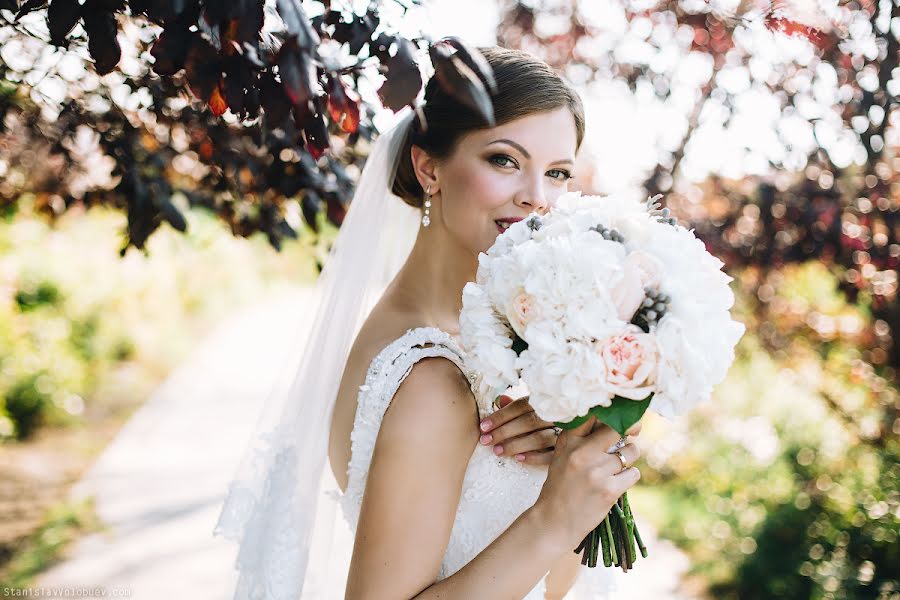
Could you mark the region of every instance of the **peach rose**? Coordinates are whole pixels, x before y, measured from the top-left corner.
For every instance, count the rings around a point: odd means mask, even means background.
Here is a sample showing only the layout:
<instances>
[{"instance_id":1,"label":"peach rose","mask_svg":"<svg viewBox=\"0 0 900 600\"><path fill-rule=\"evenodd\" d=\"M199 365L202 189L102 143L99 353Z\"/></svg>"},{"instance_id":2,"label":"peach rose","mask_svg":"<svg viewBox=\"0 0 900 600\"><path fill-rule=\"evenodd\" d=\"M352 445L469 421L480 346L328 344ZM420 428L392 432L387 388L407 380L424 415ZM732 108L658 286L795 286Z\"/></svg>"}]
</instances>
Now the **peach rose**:
<instances>
[{"instance_id":1,"label":"peach rose","mask_svg":"<svg viewBox=\"0 0 900 600\"><path fill-rule=\"evenodd\" d=\"M654 391L658 359L658 351L654 336L644 333L638 326L630 325L621 333L609 338L599 346L599 351L606 369L607 388L616 395L634 400L643 400Z\"/></svg>"}]
</instances>

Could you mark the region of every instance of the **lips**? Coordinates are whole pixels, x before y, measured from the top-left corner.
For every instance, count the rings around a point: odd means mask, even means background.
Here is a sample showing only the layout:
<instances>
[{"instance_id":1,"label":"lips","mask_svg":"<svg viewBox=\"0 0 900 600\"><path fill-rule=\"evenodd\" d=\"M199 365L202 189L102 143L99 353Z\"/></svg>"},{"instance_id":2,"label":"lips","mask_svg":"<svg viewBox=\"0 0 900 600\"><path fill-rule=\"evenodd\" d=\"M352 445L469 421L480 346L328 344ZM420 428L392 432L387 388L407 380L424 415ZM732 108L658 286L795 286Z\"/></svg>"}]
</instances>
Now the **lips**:
<instances>
[{"instance_id":1,"label":"lips","mask_svg":"<svg viewBox=\"0 0 900 600\"><path fill-rule=\"evenodd\" d=\"M499 232L503 232L507 230L512 224L521 220L521 217L516 217L512 218L507 218L495 220L495 223Z\"/></svg>"}]
</instances>

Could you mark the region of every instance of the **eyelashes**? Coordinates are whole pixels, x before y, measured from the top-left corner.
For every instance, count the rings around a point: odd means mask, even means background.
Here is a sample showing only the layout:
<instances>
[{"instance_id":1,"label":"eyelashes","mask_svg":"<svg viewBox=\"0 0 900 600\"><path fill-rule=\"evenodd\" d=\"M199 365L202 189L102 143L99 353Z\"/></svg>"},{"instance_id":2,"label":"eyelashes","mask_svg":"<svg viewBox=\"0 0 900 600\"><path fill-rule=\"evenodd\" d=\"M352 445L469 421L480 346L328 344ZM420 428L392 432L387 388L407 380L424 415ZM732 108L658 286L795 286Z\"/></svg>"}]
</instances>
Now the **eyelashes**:
<instances>
[{"instance_id":1,"label":"eyelashes","mask_svg":"<svg viewBox=\"0 0 900 600\"><path fill-rule=\"evenodd\" d=\"M488 157L488 162L502 168L511 167L518 167L518 163L511 156L504 154L494 154ZM555 172L561 174L560 176L550 176L554 179L561 181L566 181L571 179L574 177L571 172L565 169L552 169L547 173L553 173Z\"/></svg>"}]
</instances>

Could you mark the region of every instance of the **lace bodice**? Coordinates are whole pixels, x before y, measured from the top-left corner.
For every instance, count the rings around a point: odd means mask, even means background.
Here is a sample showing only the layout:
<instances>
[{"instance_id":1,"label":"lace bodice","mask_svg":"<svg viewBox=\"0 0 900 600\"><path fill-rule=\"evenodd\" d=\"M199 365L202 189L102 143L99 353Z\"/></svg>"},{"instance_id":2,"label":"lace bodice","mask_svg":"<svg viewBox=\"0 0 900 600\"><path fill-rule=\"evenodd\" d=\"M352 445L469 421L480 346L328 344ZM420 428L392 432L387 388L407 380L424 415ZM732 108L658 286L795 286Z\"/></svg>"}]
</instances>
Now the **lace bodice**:
<instances>
[{"instance_id":1,"label":"lace bodice","mask_svg":"<svg viewBox=\"0 0 900 600\"><path fill-rule=\"evenodd\" d=\"M464 475L463 487L449 541L437 581L449 577L469 562L511 525L516 518L536 501L547 475L547 466L524 465L511 457L497 457L490 446L477 444ZM426 357L442 356L454 362L471 382L476 376L467 370L462 349L449 334L432 326L411 329L387 346L373 359L359 392L357 409L351 436L351 458L348 467L348 486L339 499L346 520L351 530L355 534L368 472L382 419L395 393L416 362ZM593 586L597 594L576 594L577 585L565 598L604 598L605 585ZM493 411L492 399L476 397L480 419ZM545 588L543 578L524 600L543 600ZM597 570L582 567L582 573Z\"/></svg>"},{"instance_id":2,"label":"lace bodice","mask_svg":"<svg viewBox=\"0 0 900 600\"><path fill-rule=\"evenodd\" d=\"M546 468L523 465L508 457L496 457L489 446L477 444L464 476L463 487L448 546L442 563L438 580L447 578L470 561L506 529L526 509L536 500L546 475ZM435 328L422 327L408 330L405 334L384 348L372 362L360 390L351 441L352 454L348 469L348 485L341 499L341 506L351 530L355 533L367 477L381 421L395 393L416 362L426 357L442 356L452 361L471 379L464 362L462 350L449 334ZM528 600L543 600L543 581L527 596ZM489 414L492 406L478 398L479 418Z\"/></svg>"}]
</instances>

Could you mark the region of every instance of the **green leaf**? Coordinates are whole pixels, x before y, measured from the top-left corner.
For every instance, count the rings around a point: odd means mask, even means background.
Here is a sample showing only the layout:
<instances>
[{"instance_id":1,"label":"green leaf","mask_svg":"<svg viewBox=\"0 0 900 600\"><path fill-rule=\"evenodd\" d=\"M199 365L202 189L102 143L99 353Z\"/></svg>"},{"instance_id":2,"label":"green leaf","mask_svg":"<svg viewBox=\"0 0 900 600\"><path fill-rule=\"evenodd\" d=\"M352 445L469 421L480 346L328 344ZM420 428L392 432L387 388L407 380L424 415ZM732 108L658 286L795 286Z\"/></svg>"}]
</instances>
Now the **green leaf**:
<instances>
[{"instance_id":1,"label":"green leaf","mask_svg":"<svg viewBox=\"0 0 900 600\"><path fill-rule=\"evenodd\" d=\"M597 419L607 424L623 436L628 429L641 418L649 406L653 394L650 394L646 399L638 401L629 399L618 396L614 397L609 407L598 406L591 409L589 413L597 417Z\"/></svg>"},{"instance_id":2,"label":"green leaf","mask_svg":"<svg viewBox=\"0 0 900 600\"><path fill-rule=\"evenodd\" d=\"M514 334L513 341L511 348L515 352L517 356L521 354L524 350L528 348L528 344L521 338L518 335Z\"/></svg>"},{"instance_id":3,"label":"green leaf","mask_svg":"<svg viewBox=\"0 0 900 600\"><path fill-rule=\"evenodd\" d=\"M568 422L554 422L554 426L555 425L564 429L573 429L584 423L590 416L590 412L583 416L574 418L574 419Z\"/></svg>"}]
</instances>

